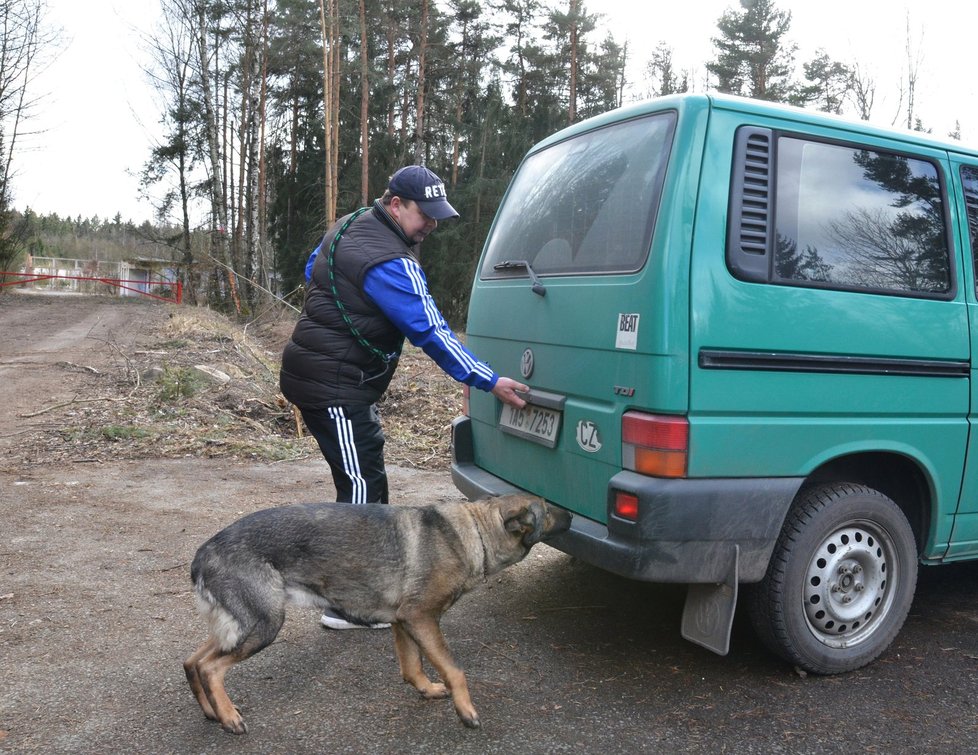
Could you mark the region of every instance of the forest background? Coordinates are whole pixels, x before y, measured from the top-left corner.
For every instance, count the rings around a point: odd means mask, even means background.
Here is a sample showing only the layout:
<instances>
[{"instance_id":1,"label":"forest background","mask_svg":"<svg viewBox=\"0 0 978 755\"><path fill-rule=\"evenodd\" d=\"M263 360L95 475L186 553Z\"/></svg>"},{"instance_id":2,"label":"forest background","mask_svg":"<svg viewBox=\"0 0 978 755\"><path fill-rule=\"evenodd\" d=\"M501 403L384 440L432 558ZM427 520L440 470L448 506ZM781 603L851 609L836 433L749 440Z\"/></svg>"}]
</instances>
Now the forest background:
<instances>
[{"instance_id":1,"label":"forest background","mask_svg":"<svg viewBox=\"0 0 978 755\"><path fill-rule=\"evenodd\" d=\"M791 34L792 14L771 0L742 0L718 17L712 57L699 69L677 69L673 50L663 41L644 65L642 82L625 81L630 52L611 35L598 36L596 18L583 0L403 0L161 0L161 31L146 44L147 65L161 104L162 141L149 147L141 178L146 195L155 199L156 222L137 226L117 215L111 219L39 215L11 204L14 175L9 171L33 103L32 83L40 62L57 46L57 35L45 25L43 0L0 0L0 18L6 30L0 55L0 270L16 270L27 255L109 260L139 257L169 261L183 279L187 301L245 314L269 298L300 302L303 263L334 218L373 201L397 166L423 162L445 179L450 196L463 219L446 223L424 243L423 260L433 294L452 325L462 329L473 270L501 197L522 156L535 142L569 124L625 104L625 97L649 97L687 91L719 91L871 119L878 85L858 60L835 60L821 48L810 60L798 60ZM921 49L909 19L894 125L928 131L916 109Z\"/></svg>"}]
</instances>

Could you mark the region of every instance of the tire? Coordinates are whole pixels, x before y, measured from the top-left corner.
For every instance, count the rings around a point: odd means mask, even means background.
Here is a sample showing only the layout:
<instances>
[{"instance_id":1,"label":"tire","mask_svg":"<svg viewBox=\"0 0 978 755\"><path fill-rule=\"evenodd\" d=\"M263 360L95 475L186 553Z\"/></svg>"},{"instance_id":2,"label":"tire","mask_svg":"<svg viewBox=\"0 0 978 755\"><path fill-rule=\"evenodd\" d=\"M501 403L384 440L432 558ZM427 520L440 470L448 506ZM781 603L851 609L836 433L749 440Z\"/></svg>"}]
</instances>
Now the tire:
<instances>
[{"instance_id":1,"label":"tire","mask_svg":"<svg viewBox=\"0 0 978 755\"><path fill-rule=\"evenodd\" d=\"M910 609L916 585L918 558L914 535L905 515L890 498L872 488L850 483L837 483L803 490L789 512L770 561L766 575L760 583L748 586L748 608L755 631L773 652L806 672L829 675L851 671L869 664L885 651L899 632Z\"/></svg>"}]
</instances>

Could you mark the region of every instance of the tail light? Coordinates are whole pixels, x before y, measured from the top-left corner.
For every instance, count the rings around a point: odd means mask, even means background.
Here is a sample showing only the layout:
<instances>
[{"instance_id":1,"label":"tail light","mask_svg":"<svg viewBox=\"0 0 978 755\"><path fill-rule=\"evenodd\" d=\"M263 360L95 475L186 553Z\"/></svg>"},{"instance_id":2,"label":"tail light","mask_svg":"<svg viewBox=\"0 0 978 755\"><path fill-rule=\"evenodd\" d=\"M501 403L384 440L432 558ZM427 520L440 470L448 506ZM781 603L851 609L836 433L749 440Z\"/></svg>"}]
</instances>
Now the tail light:
<instances>
[{"instance_id":1,"label":"tail light","mask_svg":"<svg viewBox=\"0 0 978 755\"><path fill-rule=\"evenodd\" d=\"M470 407L469 403L470 395L470 387L464 383L462 386L462 411L465 416L470 416Z\"/></svg>"},{"instance_id":2,"label":"tail light","mask_svg":"<svg viewBox=\"0 0 978 755\"><path fill-rule=\"evenodd\" d=\"M638 412L626 412L622 419L622 462L624 468L646 475L671 478L685 477L687 471L689 442L689 425L685 417L646 414Z\"/></svg>"},{"instance_id":3,"label":"tail light","mask_svg":"<svg viewBox=\"0 0 978 755\"><path fill-rule=\"evenodd\" d=\"M633 522L637 521L638 517L639 501L636 495L620 491L616 491L613 510L613 514L618 517Z\"/></svg>"}]
</instances>

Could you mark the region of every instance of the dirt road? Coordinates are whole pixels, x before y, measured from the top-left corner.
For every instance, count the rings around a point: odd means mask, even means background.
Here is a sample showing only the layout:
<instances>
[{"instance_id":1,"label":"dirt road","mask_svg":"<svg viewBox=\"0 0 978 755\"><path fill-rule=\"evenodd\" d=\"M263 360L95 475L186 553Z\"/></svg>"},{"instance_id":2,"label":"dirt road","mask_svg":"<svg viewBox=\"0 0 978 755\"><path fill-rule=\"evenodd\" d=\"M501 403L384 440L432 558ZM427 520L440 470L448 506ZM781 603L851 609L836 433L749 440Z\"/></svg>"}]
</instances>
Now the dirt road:
<instances>
[{"instance_id":1,"label":"dirt road","mask_svg":"<svg viewBox=\"0 0 978 755\"><path fill-rule=\"evenodd\" d=\"M126 367L126 355L159 347L158 327L169 316L166 306L105 300L0 296L0 752L79 753L401 753L619 753L652 752L834 753L978 752L978 566L925 569L908 624L889 653L865 670L841 677L805 679L766 654L738 617L731 655L721 659L679 639L682 589L629 582L584 566L542 545L525 561L464 598L442 621L446 636L468 678L484 727L476 732L461 727L449 702L426 702L400 681L389 631L326 632L313 612L294 612L275 645L230 673L227 686L249 722L250 734L235 738L204 719L187 689L180 663L205 635L192 604L187 565L200 542L239 515L266 506L332 497L324 463L317 457L272 462L230 457L133 458L118 460L58 453L52 442L25 449L25 439L63 427L89 404L71 403L107 389L106 374ZM459 499L446 472L394 467L391 484L399 502Z\"/></svg>"}]
</instances>

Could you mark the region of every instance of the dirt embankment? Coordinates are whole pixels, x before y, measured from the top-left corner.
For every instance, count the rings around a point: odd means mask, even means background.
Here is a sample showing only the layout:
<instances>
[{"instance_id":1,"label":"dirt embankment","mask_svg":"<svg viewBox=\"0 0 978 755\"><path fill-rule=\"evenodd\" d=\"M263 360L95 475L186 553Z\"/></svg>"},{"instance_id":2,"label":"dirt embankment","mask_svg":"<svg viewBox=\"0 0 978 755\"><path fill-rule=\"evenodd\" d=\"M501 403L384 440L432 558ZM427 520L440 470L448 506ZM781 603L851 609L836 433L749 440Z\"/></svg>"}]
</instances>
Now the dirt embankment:
<instances>
[{"instance_id":1,"label":"dirt embankment","mask_svg":"<svg viewBox=\"0 0 978 755\"><path fill-rule=\"evenodd\" d=\"M3 334L0 343L0 394L8 408L0 414L0 448L9 461L28 465L131 459L205 457L277 461L302 459L319 453L312 440L303 435L300 420L277 390L278 358L296 320L292 310L268 311L251 322L238 324L212 311L128 299L13 294L0 297ZM461 409L461 389L418 350L408 347L390 390L379 406L388 432L387 462L419 469L446 469L449 450L449 424Z\"/></svg>"}]
</instances>

